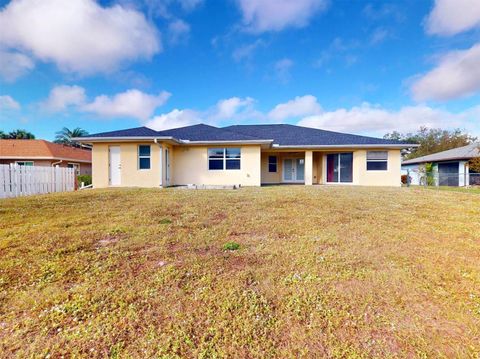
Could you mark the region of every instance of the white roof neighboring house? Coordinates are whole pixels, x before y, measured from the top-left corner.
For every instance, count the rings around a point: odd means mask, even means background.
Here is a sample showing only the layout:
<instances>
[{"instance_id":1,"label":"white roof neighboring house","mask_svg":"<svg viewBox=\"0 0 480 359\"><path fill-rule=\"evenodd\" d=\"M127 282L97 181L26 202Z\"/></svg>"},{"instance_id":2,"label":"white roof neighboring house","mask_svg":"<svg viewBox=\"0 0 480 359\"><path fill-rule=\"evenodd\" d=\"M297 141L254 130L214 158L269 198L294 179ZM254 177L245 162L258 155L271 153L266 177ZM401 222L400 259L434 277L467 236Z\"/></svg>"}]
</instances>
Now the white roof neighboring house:
<instances>
[{"instance_id":1,"label":"white roof neighboring house","mask_svg":"<svg viewBox=\"0 0 480 359\"><path fill-rule=\"evenodd\" d=\"M475 157L480 157L480 143L474 143L469 145L457 148L436 153L408 160L402 162L402 165L416 164L420 163L439 162L457 160L468 160Z\"/></svg>"}]
</instances>

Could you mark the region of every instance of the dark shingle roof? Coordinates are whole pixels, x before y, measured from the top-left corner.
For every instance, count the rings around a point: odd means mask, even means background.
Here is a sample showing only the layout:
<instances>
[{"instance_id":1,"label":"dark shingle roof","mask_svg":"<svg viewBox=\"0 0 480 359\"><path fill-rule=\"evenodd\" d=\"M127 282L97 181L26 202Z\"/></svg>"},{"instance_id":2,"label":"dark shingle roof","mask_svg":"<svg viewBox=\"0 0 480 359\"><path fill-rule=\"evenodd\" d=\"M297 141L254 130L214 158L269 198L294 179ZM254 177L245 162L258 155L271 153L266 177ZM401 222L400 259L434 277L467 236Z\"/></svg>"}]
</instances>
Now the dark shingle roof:
<instances>
[{"instance_id":1,"label":"dark shingle roof","mask_svg":"<svg viewBox=\"0 0 480 359\"><path fill-rule=\"evenodd\" d=\"M273 139L275 144L283 146L320 146L343 145L383 145L387 144L392 145L402 145L402 142L371 137L348 134L311 128L285 124L272 124L270 125L237 125L225 127L224 129L256 137Z\"/></svg>"},{"instance_id":2,"label":"dark shingle roof","mask_svg":"<svg viewBox=\"0 0 480 359\"><path fill-rule=\"evenodd\" d=\"M160 131L156 131L146 127L142 127L101 133L85 136L87 138L116 137L172 137L177 140L190 141L260 141L273 140L273 143L282 146L330 146L353 145L397 145L401 146L407 144L394 140L389 140L371 137L348 134L311 128L285 124L251 125L237 125L220 128L203 124L189 126Z\"/></svg>"},{"instance_id":3,"label":"dark shingle roof","mask_svg":"<svg viewBox=\"0 0 480 359\"><path fill-rule=\"evenodd\" d=\"M135 128L114 131L99 133L87 135L82 137L90 138L95 137L151 137L158 136L158 132L154 130L147 127L139 127Z\"/></svg>"},{"instance_id":4,"label":"dark shingle roof","mask_svg":"<svg viewBox=\"0 0 480 359\"><path fill-rule=\"evenodd\" d=\"M197 125L189 126L167 130L157 132L157 136L171 136L179 140L200 141L243 141L269 139L269 137L261 138L249 135L231 131L203 124L199 124Z\"/></svg>"}]
</instances>

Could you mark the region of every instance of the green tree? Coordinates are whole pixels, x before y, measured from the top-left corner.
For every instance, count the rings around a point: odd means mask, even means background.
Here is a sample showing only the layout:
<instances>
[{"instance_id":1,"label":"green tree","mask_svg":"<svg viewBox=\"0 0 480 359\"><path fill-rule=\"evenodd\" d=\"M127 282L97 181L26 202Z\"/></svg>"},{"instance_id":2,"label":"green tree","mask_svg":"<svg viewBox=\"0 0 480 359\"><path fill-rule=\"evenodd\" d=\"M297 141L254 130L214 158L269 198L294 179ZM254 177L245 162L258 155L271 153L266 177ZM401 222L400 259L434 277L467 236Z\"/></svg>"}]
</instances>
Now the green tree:
<instances>
[{"instance_id":1,"label":"green tree","mask_svg":"<svg viewBox=\"0 0 480 359\"><path fill-rule=\"evenodd\" d=\"M88 135L87 131L78 127L71 130L66 127L63 127L60 131L56 132L55 140L54 142L59 144L63 144L73 146L80 146L80 144L72 139L72 138L84 136Z\"/></svg>"},{"instance_id":2,"label":"green tree","mask_svg":"<svg viewBox=\"0 0 480 359\"><path fill-rule=\"evenodd\" d=\"M432 128L422 127L415 133L410 133L402 134L395 131L384 136L385 139L389 139L400 140L404 142L420 144L420 146L416 148L412 148L404 154L404 159L411 159L467 145L472 143L477 139L459 129L451 130L436 129Z\"/></svg>"},{"instance_id":3,"label":"green tree","mask_svg":"<svg viewBox=\"0 0 480 359\"><path fill-rule=\"evenodd\" d=\"M5 132L0 130L0 139L6 139L7 135Z\"/></svg>"},{"instance_id":4,"label":"green tree","mask_svg":"<svg viewBox=\"0 0 480 359\"><path fill-rule=\"evenodd\" d=\"M23 129L18 129L5 134L3 131L0 134L1 138L6 139L35 139L35 137L32 133L27 131Z\"/></svg>"}]
</instances>

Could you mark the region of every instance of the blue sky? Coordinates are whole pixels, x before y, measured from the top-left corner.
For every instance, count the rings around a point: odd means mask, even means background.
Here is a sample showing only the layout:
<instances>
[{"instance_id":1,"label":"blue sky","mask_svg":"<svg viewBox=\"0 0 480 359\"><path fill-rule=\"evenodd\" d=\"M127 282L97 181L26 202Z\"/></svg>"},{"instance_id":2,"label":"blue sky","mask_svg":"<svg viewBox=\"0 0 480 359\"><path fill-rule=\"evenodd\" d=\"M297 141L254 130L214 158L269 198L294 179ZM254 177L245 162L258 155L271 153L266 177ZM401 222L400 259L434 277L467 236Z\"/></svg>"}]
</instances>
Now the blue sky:
<instances>
[{"instance_id":1,"label":"blue sky","mask_svg":"<svg viewBox=\"0 0 480 359\"><path fill-rule=\"evenodd\" d=\"M476 0L333 1L319 0L128 0L96 2L92 0L16 0L0 2L0 129L4 131L25 127L39 138L53 139L54 133L63 127L82 127L91 133L145 125L157 129L176 127L202 122L217 125L252 123L289 123L340 131L380 136L391 131L413 131L421 126L463 129L480 136L480 3Z\"/></svg>"}]
</instances>

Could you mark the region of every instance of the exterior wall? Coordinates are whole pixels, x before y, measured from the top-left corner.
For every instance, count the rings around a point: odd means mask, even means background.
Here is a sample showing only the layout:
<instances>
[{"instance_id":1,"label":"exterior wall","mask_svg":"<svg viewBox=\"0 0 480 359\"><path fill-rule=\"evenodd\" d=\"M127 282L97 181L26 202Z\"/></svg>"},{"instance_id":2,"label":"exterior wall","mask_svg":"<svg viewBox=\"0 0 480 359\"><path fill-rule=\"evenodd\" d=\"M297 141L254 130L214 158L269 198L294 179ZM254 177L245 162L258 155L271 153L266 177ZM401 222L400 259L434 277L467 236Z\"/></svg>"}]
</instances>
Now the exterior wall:
<instances>
[{"instance_id":1,"label":"exterior wall","mask_svg":"<svg viewBox=\"0 0 480 359\"><path fill-rule=\"evenodd\" d=\"M120 146L121 180L121 186L130 187L160 187L160 146L152 142L146 142L144 143L94 143L92 153L92 175L93 187L98 188L109 187L109 146ZM151 145L151 169L138 169L138 144Z\"/></svg>"},{"instance_id":2,"label":"exterior wall","mask_svg":"<svg viewBox=\"0 0 480 359\"><path fill-rule=\"evenodd\" d=\"M258 186L262 183L267 184L282 183L283 158L305 158L305 151L288 152L284 151L271 151L261 152L260 145L249 145L241 146L241 170L228 170L212 171L208 169L208 148L219 147L236 147L232 146L174 146L149 142L142 143L94 143L92 152L93 170L93 184L96 188L109 186L109 146L120 146L121 178L121 186L152 187L195 184L200 185L227 185ZM324 156L328 153L353 152L353 184L368 186L401 186L401 161L400 150L389 150L388 171L366 171L366 156L367 150L357 150L341 149L333 151L314 151L310 153L311 161L306 161L306 165L310 162L311 170L305 169L305 178L315 184L322 184L326 182L326 163ZM138 169L138 144L147 144L151 146L151 167L148 171ZM268 158L271 154L277 156L277 172L273 173L268 172ZM170 153L170 182L166 176L166 158L165 154L167 147Z\"/></svg>"},{"instance_id":3,"label":"exterior wall","mask_svg":"<svg viewBox=\"0 0 480 359\"><path fill-rule=\"evenodd\" d=\"M367 150L356 150L353 155L353 180L354 184L369 186L392 186L401 187L401 154L400 150L388 150L388 169L385 171L366 171L366 158Z\"/></svg>"},{"instance_id":4,"label":"exterior wall","mask_svg":"<svg viewBox=\"0 0 480 359\"><path fill-rule=\"evenodd\" d=\"M314 151L312 161L306 161L306 166L311 163L311 172L305 167L305 179L308 180L311 175L311 183L316 184L326 184L326 161L323 156L330 153L353 152L353 180L352 184L356 185L373 186L401 186L401 157L400 150L388 150L388 171L366 171L366 156L367 150L338 149L334 151ZM277 184L283 182L283 158L304 158L308 159L308 151L298 152L293 152L279 151L277 152L262 152L261 161L262 172L261 170L262 183L267 184ZM268 157L273 155L277 156L277 173L272 173L268 172Z\"/></svg>"},{"instance_id":5,"label":"exterior wall","mask_svg":"<svg viewBox=\"0 0 480 359\"><path fill-rule=\"evenodd\" d=\"M261 183L260 145L252 145L250 146L241 146L241 170L215 170L213 171L208 169L208 148L239 147L237 146L193 146L185 147L175 146L173 149L173 156L172 160L173 166L173 183L176 185L185 185L189 184L204 185L228 185L259 186Z\"/></svg>"},{"instance_id":6,"label":"exterior wall","mask_svg":"<svg viewBox=\"0 0 480 359\"><path fill-rule=\"evenodd\" d=\"M305 158L305 152L274 152L271 151L267 152L261 152L261 184L278 184L283 182L283 159L288 158ZM277 172L268 172L268 156L277 156Z\"/></svg>"}]
</instances>

